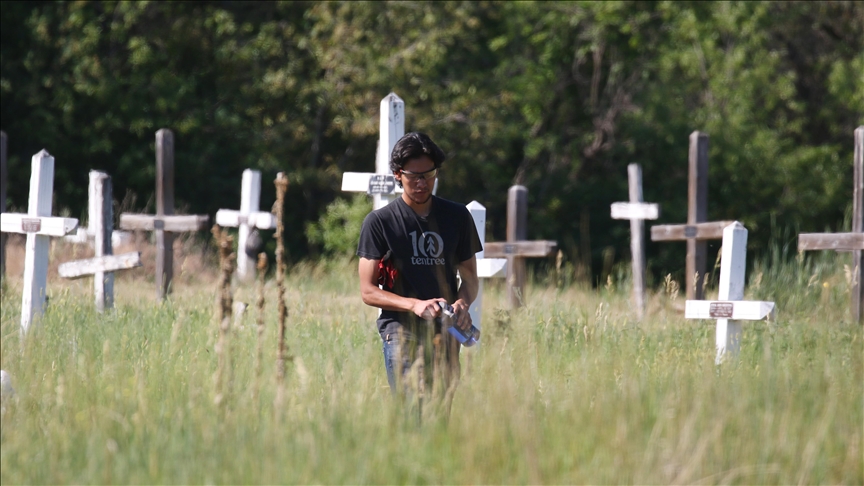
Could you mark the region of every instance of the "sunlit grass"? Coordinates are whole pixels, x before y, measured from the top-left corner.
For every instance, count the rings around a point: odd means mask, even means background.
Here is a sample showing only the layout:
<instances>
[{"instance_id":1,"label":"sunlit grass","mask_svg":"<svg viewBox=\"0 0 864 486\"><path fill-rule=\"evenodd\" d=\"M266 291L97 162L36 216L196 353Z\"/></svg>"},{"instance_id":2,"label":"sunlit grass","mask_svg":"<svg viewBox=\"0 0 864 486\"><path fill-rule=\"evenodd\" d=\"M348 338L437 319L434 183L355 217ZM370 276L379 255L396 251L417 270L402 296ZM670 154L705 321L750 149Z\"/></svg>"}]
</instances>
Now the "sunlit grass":
<instances>
[{"instance_id":1,"label":"sunlit grass","mask_svg":"<svg viewBox=\"0 0 864 486\"><path fill-rule=\"evenodd\" d=\"M628 283L618 281L596 291L539 284L529 289L524 309L508 313L500 283L487 283L481 347L463 351L463 375L449 422L433 416L420 424L401 415L390 396L374 321L377 313L358 299L354 262L295 266L289 277L288 348L294 359L288 369L288 404L274 411L276 339L275 284L267 282L265 367L261 377L255 376L256 312L253 305L231 338L230 390L223 408L214 404L215 284L178 285L170 303L155 304L152 282L118 279L116 311L99 316L92 307L89 282L51 282L51 300L45 316L23 344L19 339L20 281L10 277L2 294L2 367L12 375L18 398L6 404L0 434L0 478L3 484L64 483L676 483L832 483L861 484L864 399L861 325L850 322L843 256L829 254L802 261L760 263L752 273L747 297L778 301L777 321L746 324L739 358L715 367L713 323L682 319L683 297L660 288L648 298L647 318L639 322L630 308ZM235 298L253 303L255 285L237 286Z\"/></svg>"}]
</instances>

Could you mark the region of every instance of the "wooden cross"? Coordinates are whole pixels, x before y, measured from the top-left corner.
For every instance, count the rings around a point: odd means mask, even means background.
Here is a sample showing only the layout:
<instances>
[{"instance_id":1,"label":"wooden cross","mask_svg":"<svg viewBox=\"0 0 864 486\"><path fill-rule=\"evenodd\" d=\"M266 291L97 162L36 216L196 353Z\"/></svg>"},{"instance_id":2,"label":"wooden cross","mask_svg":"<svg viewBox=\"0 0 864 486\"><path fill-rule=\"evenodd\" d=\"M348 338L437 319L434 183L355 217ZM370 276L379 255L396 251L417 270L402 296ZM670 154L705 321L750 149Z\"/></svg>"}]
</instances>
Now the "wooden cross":
<instances>
[{"instance_id":1,"label":"wooden cross","mask_svg":"<svg viewBox=\"0 0 864 486\"><path fill-rule=\"evenodd\" d=\"M93 231L95 239L94 243L95 257L88 259L64 263L59 266L58 270L61 277L72 279L79 278L89 275L94 275L94 287L95 305L98 312L102 312L113 307L114 297L114 271L142 266L139 252L133 252L114 256L112 246L113 224L113 202L111 178L106 173L92 170L89 174L91 190L91 205L95 204L98 210L90 209L89 229Z\"/></svg>"},{"instance_id":2,"label":"wooden cross","mask_svg":"<svg viewBox=\"0 0 864 486\"><path fill-rule=\"evenodd\" d=\"M646 262L644 252L644 220L648 219L653 220L659 217L659 205L655 203L643 203L641 166L637 164L628 164L628 173L629 202L616 202L611 205L611 216L615 219L629 219L631 228L631 242L633 285L633 299L639 318L643 318L645 303L645 284Z\"/></svg>"},{"instance_id":3,"label":"wooden cross","mask_svg":"<svg viewBox=\"0 0 864 486\"><path fill-rule=\"evenodd\" d=\"M0 213L6 213L6 192L8 175L7 174L7 136L5 132L0 131ZM7 235L0 232L0 279L5 278L5 255Z\"/></svg>"},{"instance_id":4,"label":"wooden cross","mask_svg":"<svg viewBox=\"0 0 864 486\"><path fill-rule=\"evenodd\" d=\"M707 261L707 241L722 238L724 228L733 222L731 221L707 222L708 166L708 135L695 131L690 135L689 158L688 212L687 225L659 225L651 227L651 241L687 241L685 280L687 299L700 300L704 298L704 283Z\"/></svg>"},{"instance_id":5,"label":"wooden cross","mask_svg":"<svg viewBox=\"0 0 864 486\"><path fill-rule=\"evenodd\" d=\"M121 214L120 223L121 229L155 231L156 243L156 272L157 298L162 301L168 295L173 274L173 249L174 233L205 230L209 225L209 217L205 215L174 216L174 144L173 133L168 129L161 129L156 132L156 215L130 214Z\"/></svg>"},{"instance_id":6,"label":"wooden cross","mask_svg":"<svg viewBox=\"0 0 864 486\"><path fill-rule=\"evenodd\" d=\"M77 228L78 219L69 218L51 217L54 171L54 158L44 149L32 157L32 165L28 209L28 214L8 213L0 214L0 230L4 232L22 233L27 235L24 271L21 323L21 334L26 334L36 315L42 314L45 302L49 246L49 236L60 237L64 236Z\"/></svg>"},{"instance_id":7,"label":"wooden cross","mask_svg":"<svg viewBox=\"0 0 864 486\"><path fill-rule=\"evenodd\" d=\"M237 275L240 280L248 281L255 277L255 262L251 261L245 250L248 237L253 228L265 230L276 229L276 217L270 212L260 212L261 175L260 171L247 169L243 171L242 179L240 211L221 209L216 213L216 224L225 227L238 227Z\"/></svg>"},{"instance_id":8,"label":"wooden cross","mask_svg":"<svg viewBox=\"0 0 864 486\"><path fill-rule=\"evenodd\" d=\"M737 221L724 228L722 241L720 277L717 301L695 300L686 300L685 317L689 319L717 319L716 336L716 354L715 363L720 365L726 353L737 354L740 344L741 324L738 320L761 320L767 317L773 319L775 303L764 301L743 301L745 284L747 229Z\"/></svg>"},{"instance_id":9,"label":"wooden cross","mask_svg":"<svg viewBox=\"0 0 864 486\"><path fill-rule=\"evenodd\" d=\"M469 310L472 320L474 326L481 330L483 291L483 278L498 278L505 277L507 260L503 258L485 258L485 251L481 251L476 254L477 264L477 270L479 281L477 295ZM486 248L485 237L486 208L477 201L473 201L467 205L475 224L481 244Z\"/></svg>"},{"instance_id":10,"label":"wooden cross","mask_svg":"<svg viewBox=\"0 0 864 486\"><path fill-rule=\"evenodd\" d=\"M862 304L864 300L864 286L862 282L864 278L864 265L862 265L862 250L864 250L864 126L859 126L854 132L853 185L853 208L852 233L805 233L799 234L798 245L798 251L819 250L852 251L853 260L853 272L850 309L852 317L856 322L861 322L864 315Z\"/></svg>"},{"instance_id":11,"label":"wooden cross","mask_svg":"<svg viewBox=\"0 0 864 486\"><path fill-rule=\"evenodd\" d=\"M524 186L518 185L511 187L508 192L506 242L492 242L485 245L485 258L507 258L507 277L508 299L512 310L524 304L524 297L526 274L525 258L551 256L557 248L557 242L545 240L531 241L525 241L527 237L527 198L528 190Z\"/></svg>"}]
</instances>

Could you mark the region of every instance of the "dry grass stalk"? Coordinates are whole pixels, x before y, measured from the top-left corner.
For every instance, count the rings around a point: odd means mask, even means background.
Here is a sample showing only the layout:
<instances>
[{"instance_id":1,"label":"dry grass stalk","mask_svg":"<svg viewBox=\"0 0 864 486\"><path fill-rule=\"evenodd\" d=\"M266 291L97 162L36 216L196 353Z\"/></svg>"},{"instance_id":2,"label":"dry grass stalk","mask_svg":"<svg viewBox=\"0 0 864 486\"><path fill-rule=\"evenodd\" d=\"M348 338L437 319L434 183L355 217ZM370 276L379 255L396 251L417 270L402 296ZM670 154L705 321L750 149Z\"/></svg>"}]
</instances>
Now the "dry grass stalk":
<instances>
[{"instance_id":1,"label":"dry grass stalk","mask_svg":"<svg viewBox=\"0 0 864 486\"><path fill-rule=\"evenodd\" d=\"M233 297L231 287L231 278L233 273L236 256L233 251L233 237L221 231L218 226L214 225L211 231L217 243L219 249L220 269L218 317L219 327L219 335L215 350L218 362L216 374L214 378L215 386L215 395L214 402L218 405L223 404L226 393L226 375L229 368L229 358L227 350L232 314L232 305Z\"/></svg>"},{"instance_id":2,"label":"dry grass stalk","mask_svg":"<svg viewBox=\"0 0 864 486\"><path fill-rule=\"evenodd\" d=\"M257 348L255 368L255 386L253 390L253 398L258 396L258 391L260 387L260 378L262 369L263 355L263 346L265 326L264 309L265 311L265 275L267 267L267 254L261 251L258 255L257 267L259 284L258 289L258 295L256 303L258 311L257 326Z\"/></svg>"},{"instance_id":3,"label":"dry grass stalk","mask_svg":"<svg viewBox=\"0 0 864 486\"><path fill-rule=\"evenodd\" d=\"M284 388L286 351L285 338L287 311L285 300L285 278L286 268L284 256L285 249L284 244L284 198L289 183L284 173L279 172L275 181L276 191L275 215L277 223L276 228L276 248L275 252L277 288L279 334L277 365L277 381L276 410L280 409L284 399Z\"/></svg>"}]
</instances>

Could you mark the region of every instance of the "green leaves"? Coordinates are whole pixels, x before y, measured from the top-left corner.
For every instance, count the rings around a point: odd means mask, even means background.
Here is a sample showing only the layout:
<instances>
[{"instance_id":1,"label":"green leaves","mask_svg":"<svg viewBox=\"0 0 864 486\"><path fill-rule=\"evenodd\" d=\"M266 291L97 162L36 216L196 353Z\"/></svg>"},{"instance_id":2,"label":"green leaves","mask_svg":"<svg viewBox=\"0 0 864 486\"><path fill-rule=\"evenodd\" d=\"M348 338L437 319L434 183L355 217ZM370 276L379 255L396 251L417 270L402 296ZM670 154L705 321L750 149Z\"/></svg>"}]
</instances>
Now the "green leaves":
<instances>
[{"instance_id":1,"label":"green leaves","mask_svg":"<svg viewBox=\"0 0 864 486\"><path fill-rule=\"evenodd\" d=\"M58 157L57 205L78 214L86 207L86 172L96 168L112 174L118 199L130 190L146 201L153 192L153 133L164 126L176 131L177 204L192 211L212 213L239 195L239 174L248 167L264 170L266 180L280 170L303 177L289 188L292 224L315 223L333 200L346 198L338 189L342 171L372 171L377 139L379 101L392 90L406 101L406 129L428 132L448 153L439 194L461 202L480 201L489 209L489 239L504 238L506 189L513 183L526 184L531 194L530 238L558 238L570 260L576 260L576 247L592 248L599 268L603 247L614 247L626 258L626 228L620 232L608 216L609 203L626 197L626 164L643 164L645 198L663 204L664 222L682 222L685 214L687 134L697 129L711 135L710 218L739 218L753 229L767 226L772 213L781 225L800 225L802 230L838 229L851 196L847 173L851 173L852 133L864 109L864 9L854 3L648 2L554 3L517 2L109 3L4 4L0 50L0 118L10 141L10 181L27 181L30 155L44 147ZM671 271L684 266L678 248L648 248L657 266ZM292 255L303 256L319 248L298 230L286 235ZM11 208L26 204L26 184L14 182L8 193ZM764 247L768 235L753 230L750 246Z\"/></svg>"}]
</instances>

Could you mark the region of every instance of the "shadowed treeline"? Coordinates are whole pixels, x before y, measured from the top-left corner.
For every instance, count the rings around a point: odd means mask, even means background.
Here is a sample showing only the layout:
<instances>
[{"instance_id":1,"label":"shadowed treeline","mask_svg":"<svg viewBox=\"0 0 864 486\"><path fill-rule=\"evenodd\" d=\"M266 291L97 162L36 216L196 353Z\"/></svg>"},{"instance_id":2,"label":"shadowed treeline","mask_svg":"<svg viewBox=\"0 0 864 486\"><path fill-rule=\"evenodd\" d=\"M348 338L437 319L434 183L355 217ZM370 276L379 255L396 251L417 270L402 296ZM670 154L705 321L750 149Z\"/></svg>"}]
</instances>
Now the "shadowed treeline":
<instances>
[{"instance_id":1,"label":"shadowed treeline","mask_svg":"<svg viewBox=\"0 0 864 486\"><path fill-rule=\"evenodd\" d=\"M306 239L304 227L319 220L332 200L347 197L339 191L342 171L372 171L377 137L379 100L392 90L406 101L406 129L428 132L448 153L438 194L460 202L479 201L489 208L489 241L504 238L506 191L513 182L529 188L529 239L557 239L568 262L590 262L595 283L613 262L628 258L628 225L610 220L609 203L627 199L626 165L635 162L643 166L645 200L662 204L662 224L686 220L687 137L694 129L710 134L709 219L740 219L750 230L751 254L758 255L772 236L792 247L797 231L841 230L847 224L851 197L852 133L864 112L864 6L850 2L790 3L670 3L664 2L556 3L436 2L422 3L79 2L73 3L3 3L0 36L0 124L9 137L9 208L25 208L30 156L44 147L56 157L55 208L78 218L86 213L87 171L104 170L112 176L118 203L135 210L153 209L154 131L165 126L176 133L177 209L204 214L238 204L242 169L259 168L267 181L283 170L291 183L286 198L286 255L293 263L324 250ZM647 245L649 268L661 274L683 272L683 245ZM262 205L267 208L275 198L273 185L263 184Z\"/></svg>"}]
</instances>

